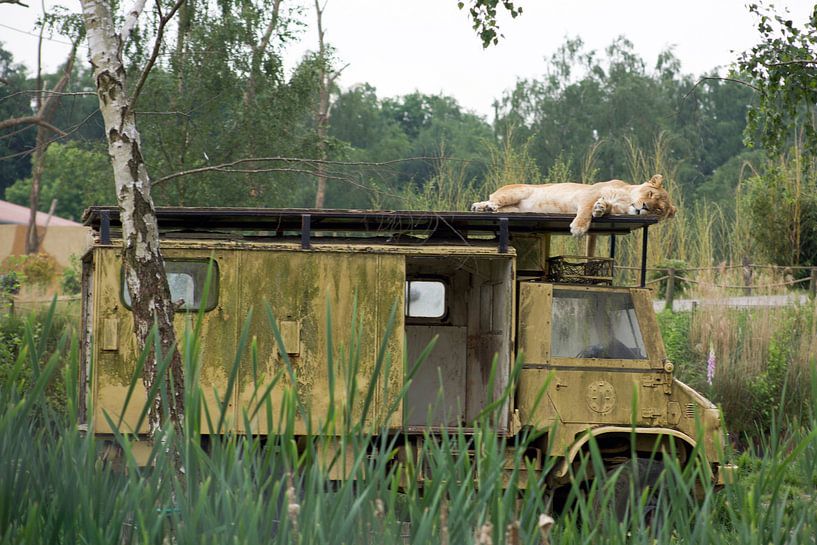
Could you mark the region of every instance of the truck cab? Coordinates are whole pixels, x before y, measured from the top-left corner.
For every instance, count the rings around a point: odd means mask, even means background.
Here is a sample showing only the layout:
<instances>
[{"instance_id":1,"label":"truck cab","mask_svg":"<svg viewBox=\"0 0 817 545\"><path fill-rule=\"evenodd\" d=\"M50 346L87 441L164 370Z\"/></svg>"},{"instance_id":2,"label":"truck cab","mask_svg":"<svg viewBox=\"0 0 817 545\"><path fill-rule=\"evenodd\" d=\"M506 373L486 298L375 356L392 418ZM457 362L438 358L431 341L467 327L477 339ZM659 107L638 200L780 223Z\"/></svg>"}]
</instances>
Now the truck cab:
<instances>
[{"instance_id":1,"label":"truck cab","mask_svg":"<svg viewBox=\"0 0 817 545\"><path fill-rule=\"evenodd\" d=\"M228 415L221 429L202 429L202 434L276 434L284 424L264 411L251 410L258 393L269 387L273 404L282 402L288 388L294 390L312 417L295 416L295 434L328 433L337 428L321 425L322 415L342 415L397 436L405 454L412 443L454 429L468 434L489 407L495 431L510 438L534 430L539 437L532 466L554 488L568 483L572 467L593 439L611 465L625 456L646 456L663 447L685 461L696 448L706 456L714 479L722 479L719 462L723 434L719 412L711 402L673 377L645 282L648 230L657 220L649 216L610 216L594 219L589 234L609 237L610 256L550 256L551 236L568 236L572 216L554 214L276 209L159 208L157 214L171 294L178 307L175 321L180 337L200 313L202 320L198 380L212 415L226 399ZM115 433L146 434L135 426L148 395L140 385L128 393L138 357L128 294L122 277L120 216L116 208L97 207L87 210L83 221L93 229L96 241L83 258L82 423L103 439ZM641 277L636 286L614 286L616 240L641 233ZM357 360L352 373L328 369L328 361L340 366L339 346L356 346ZM244 327L256 350L236 355ZM370 404L361 402L373 381L377 386ZM293 377L278 381L284 366L292 365ZM546 457L556 457L556 465L545 465Z\"/></svg>"}]
</instances>

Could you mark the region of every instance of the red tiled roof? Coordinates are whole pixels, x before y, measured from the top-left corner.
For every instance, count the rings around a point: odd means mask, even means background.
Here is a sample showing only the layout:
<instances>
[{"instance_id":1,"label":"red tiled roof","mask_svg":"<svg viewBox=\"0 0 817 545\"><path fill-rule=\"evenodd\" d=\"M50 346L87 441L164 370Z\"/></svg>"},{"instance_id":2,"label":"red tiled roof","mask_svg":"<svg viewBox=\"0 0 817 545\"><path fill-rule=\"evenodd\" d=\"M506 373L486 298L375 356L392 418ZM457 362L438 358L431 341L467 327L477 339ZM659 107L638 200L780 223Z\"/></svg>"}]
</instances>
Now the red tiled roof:
<instances>
[{"instance_id":1,"label":"red tiled roof","mask_svg":"<svg viewBox=\"0 0 817 545\"><path fill-rule=\"evenodd\" d=\"M0 224L28 224L30 217L30 208L0 200ZM56 216L52 216L48 226L82 226L79 223ZM44 226L48 218L48 213L38 211L36 221L38 226Z\"/></svg>"}]
</instances>

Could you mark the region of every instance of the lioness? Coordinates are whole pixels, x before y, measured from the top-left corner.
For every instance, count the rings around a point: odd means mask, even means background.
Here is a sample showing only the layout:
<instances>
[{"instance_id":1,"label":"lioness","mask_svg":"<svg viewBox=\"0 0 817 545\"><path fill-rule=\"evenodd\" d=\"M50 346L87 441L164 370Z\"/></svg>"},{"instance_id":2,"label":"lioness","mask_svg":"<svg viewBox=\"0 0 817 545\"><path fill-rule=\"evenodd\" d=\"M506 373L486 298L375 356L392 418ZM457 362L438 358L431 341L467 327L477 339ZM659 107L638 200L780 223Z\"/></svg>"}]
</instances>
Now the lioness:
<instances>
[{"instance_id":1,"label":"lioness","mask_svg":"<svg viewBox=\"0 0 817 545\"><path fill-rule=\"evenodd\" d=\"M677 209L670 203L667 191L662 186L663 176L657 173L648 181L639 185L632 185L620 180L601 182L590 185L575 183L541 184L537 185L519 184L506 185L491 194L489 200L475 203L471 207L472 211L534 212L551 213L577 214L570 225L571 233L575 236L582 236L588 231L591 220L609 213L638 215L643 214L657 215L660 220L673 217Z\"/></svg>"}]
</instances>

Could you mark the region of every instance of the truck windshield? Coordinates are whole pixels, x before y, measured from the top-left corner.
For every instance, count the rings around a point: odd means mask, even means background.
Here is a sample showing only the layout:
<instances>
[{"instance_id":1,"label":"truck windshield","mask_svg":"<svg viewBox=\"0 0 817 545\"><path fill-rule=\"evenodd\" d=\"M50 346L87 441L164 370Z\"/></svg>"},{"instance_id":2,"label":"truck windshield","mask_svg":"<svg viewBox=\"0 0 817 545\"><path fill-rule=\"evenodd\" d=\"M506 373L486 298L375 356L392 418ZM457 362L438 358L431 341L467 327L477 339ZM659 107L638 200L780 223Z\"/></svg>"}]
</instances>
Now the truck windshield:
<instances>
[{"instance_id":1,"label":"truck windshield","mask_svg":"<svg viewBox=\"0 0 817 545\"><path fill-rule=\"evenodd\" d=\"M551 357L617 359L646 359L644 344L630 293L559 289L553 291L551 346Z\"/></svg>"}]
</instances>

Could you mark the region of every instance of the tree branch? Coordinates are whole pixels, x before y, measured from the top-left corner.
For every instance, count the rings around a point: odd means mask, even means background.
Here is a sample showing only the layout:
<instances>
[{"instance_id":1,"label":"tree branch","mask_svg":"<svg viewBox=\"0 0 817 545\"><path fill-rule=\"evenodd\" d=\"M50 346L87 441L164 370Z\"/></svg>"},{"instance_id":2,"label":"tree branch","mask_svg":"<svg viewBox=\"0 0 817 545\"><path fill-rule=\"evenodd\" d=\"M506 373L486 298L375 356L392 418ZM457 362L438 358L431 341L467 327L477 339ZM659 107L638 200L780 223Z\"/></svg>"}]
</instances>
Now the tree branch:
<instances>
[{"instance_id":1,"label":"tree branch","mask_svg":"<svg viewBox=\"0 0 817 545\"><path fill-rule=\"evenodd\" d=\"M267 162L284 162L316 165L320 164L338 166L380 168L417 160L431 160L435 161L441 159L438 157L414 157L381 162L345 161L341 161L310 159L287 157L256 157L252 158L245 158L225 163L182 171L167 175L152 182L152 186L180 177L214 171L223 172L234 172L238 170L231 168L242 164L256 162L260 163Z\"/></svg>"},{"instance_id":2,"label":"tree branch","mask_svg":"<svg viewBox=\"0 0 817 545\"><path fill-rule=\"evenodd\" d=\"M161 16L153 49L150 58L141 73L140 78L133 92L129 107L133 110L147 78L158 56L162 42L164 29L166 25L179 9L185 0L177 0L168 14ZM159 0L157 0L157 6L159 6Z\"/></svg>"},{"instance_id":3,"label":"tree branch","mask_svg":"<svg viewBox=\"0 0 817 545\"><path fill-rule=\"evenodd\" d=\"M162 178L151 184L155 187L157 183L179 176L190 174L200 173L206 171L226 173L260 174L274 172L315 175L316 171L305 168L281 167L274 167L253 169L245 168L223 168L220 166L214 166L182 172ZM356 181L351 176L343 176L324 173L325 179L340 181L364 190L403 200L405 200L405 196L391 192ZM320 162L318 161L301 160L307 162Z\"/></svg>"},{"instance_id":4,"label":"tree branch","mask_svg":"<svg viewBox=\"0 0 817 545\"><path fill-rule=\"evenodd\" d=\"M29 5L24 3L19 0L0 0L0 4L8 4L19 5L23 7L29 7Z\"/></svg>"},{"instance_id":5,"label":"tree branch","mask_svg":"<svg viewBox=\"0 0 817 545\"><path fill-rule=\"evenodd\" d=\"M144 10L146 0L134 0L134 4L127 13L127 17L123 25L120 37L120 49L129 40L132 32L136 25L141 14Z\"/></svg>"},{"instance_id":6,"label":"tree branch","mask_svg":"<svg viewBox=\"0 0 817 545\"><path fill-rule=\"evenodd\" d=\"M65 132L46 121L38 115L36 116L25 116L16 118L12 118L0 121L0 130L7 128L25 124L28 125L38 125L48 129L63 137L68 135Z\"/></svg>"},{"instance_id":7,"label":"tree branch","mask_svg":"<svg viewBox=\"0 0 817 545\"><path fill-rule=\"evenodd\" d=\"M73 43L67 59L63 73L60 79L54 87L48 97L43 104L41 109L38 115L44 119L50 119L61 98L62 93L70 79L80 39L76 39Z\"/></svg>"},{"instance_id":8,"label":"tree branch","mask_svg":"<svg viewBox=\"0 0 817 545\"><path fill-rule=\"evenodd\" d=\"M817 59L796 59L794 60L777 62L773 63L765 63L764 66L769 67L774 67L792 65L800 65L804 66L809 65L817 65Z\"/></svg>"},{"instance_id":9,"label":"tree branch","mask_svg":"<svg viewBox=\"0 0 817 545\"><path fill-rule=\"evenodd\" d=\"M743 85L749 87L755 91L761 91L758 87L752 84L745 81L733 78L717 77L701 77L693 86L690 91L685 94L682 101L689 97L695 90L696 88L704 82L710 80L715 80L731 82Z\"/></svg>"},{"instance_id":10,"label":"tree branch","mask_svg":"<svg viewBox=\"0 0 817 545\"><path fill-rule=\"evenodd\" d=\"M248 106L255 96L256 77L261 61L262 55L266 50L270 42L272 33L278 23L280 6L281 0L274 0L271 17L260 42L252 48L252 52L250 72L244 92L243 97L243 102L244 106Z\"/></svg>"}]
</instances>

